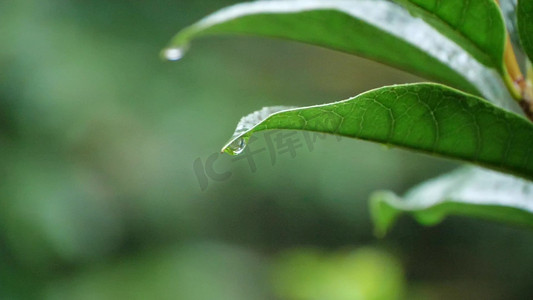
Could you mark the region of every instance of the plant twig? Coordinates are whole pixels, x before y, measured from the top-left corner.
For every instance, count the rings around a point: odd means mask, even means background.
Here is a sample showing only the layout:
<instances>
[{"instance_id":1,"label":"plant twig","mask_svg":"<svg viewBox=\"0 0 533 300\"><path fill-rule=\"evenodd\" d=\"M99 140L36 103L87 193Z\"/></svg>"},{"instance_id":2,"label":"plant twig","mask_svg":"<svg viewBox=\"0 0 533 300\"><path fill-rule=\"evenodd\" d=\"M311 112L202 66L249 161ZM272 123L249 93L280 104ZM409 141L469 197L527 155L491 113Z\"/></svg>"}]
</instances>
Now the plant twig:
<instances>
[{"instance_id":1,"label":"plant twig","mask_svg":"<svg viewBox=\"0 0 533 300\"><path fill-rule=\"evenodd\" d=\"M533 72L530 62L528 62L527 71L527 77L524 77L519 68L512 47L508 38L506 46L505 55L505 63L506 69L512 81L512 90L510 90L513 95L514 91L515 95L512 96L516 99L526 115L533 122L533 85L531 81Z\"/></svg>"},{"instance_id":2,"label":"plant twig","mask_svg":"<svg viewBox=\"0 0 533 300\"><path fill-rule=\"evenodd\" d=\"M533 84L531 83L533 71L530 63L528 63L527 79L522 73L519 67L513 47L508 33L506 31L506 41L504 53L504 64L506 72L503 77L505 83L511 95L518 103L523 110L526 116L533 122ZM499 4L498 0L495 1Z\"/></svg>"}]
</instances>

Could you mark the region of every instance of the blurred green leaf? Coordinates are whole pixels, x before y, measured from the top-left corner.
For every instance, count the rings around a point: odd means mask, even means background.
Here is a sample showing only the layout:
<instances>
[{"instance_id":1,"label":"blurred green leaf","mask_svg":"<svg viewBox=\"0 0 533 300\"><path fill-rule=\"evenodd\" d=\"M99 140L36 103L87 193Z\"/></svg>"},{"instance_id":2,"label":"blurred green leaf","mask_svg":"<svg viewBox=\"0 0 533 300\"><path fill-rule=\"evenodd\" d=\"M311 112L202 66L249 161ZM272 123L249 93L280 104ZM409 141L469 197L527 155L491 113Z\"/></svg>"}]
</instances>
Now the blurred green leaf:
<instances>
[{"instance_id":1,"label":"blurred green leaf","mask_svg":"<svg viewBox=\"0 0 533 300\"><path fill-rule=\"evenodd\" d=\"M356 299L367 300L385 300L402 299L405 287L403 271L401 265L394 257L387 253L373 248L364 248L340 253L325 253L312 249L295 249L284 253L277 258L272 269L272 279L275 290L281 299L296 300L317 300L321 299L336 300L352 300Z\"/></svg>"},{"instance_id":2,"label":"blurred green leaf","mask_svg":"<svg viewBox=\"0 0 533 300\"><path fill-rule=\"evenodd\" d=\"M273 129L290 129L322 132L377 142L469 162L533 179L533 161L530 157L533 144L533 124L522 117L498 108L480 98L437 84L425 83L392 86L376 89L346 100L327 104L286 110L282 107L267 108L253 113L241 119L231 140L222 150L232 154L239 154L243 149L247 141L254 132Z\"/></svg>"},{"instance_id":3,"label":"blurred green leaf","mask_svg":"<svg viewBox=\"0 0 533 300\"><path fill-rule=\"evenodd\" d=\"M533 60L533 2L530 0L519 0L517 10L517 17L518 29L521 42L524 49L530 60Z\"/></svg>"},{"instance_id":4,"label":"blurred green leaf","mask_svg":"<svg viewBox=\"0 0 533 300\"><path fill-rule=\"evenodd\" d=\"M476 217L517 225L533 226L533 183L523 179L480 168L465 167L421 184L411 190L401 199L391 192L378 192L371 197L371 214L373 218L376 234L381 237L388 231L400 214L407 212L411 214L421 223L425 225L431 225L439 223L448 215L460 215Z\"/></svg>"},{"instance_id":5,"label":"blurred green leaf","mask_svg":"<svg viewBox=\"0 0 533 300\"><path fill-rule=\"evenodd\" d=\"M497 6L493 0L462 1L458 0L442 2L434 1L396 1L401 4L379 0L377 1L259 1L239 4L220 10L178 33L163 54L168 58L174 60L181 58L189 43L194 38L207 35L228 34L240 34L273 37L308 43L370 58L433 79L450 84L458 88L474 93L481 93L491 100L498 97L487 96L496 83L492 73L488 72L478 61L502 73L503 67L502 61L505 38L504 24Z\"/></svg>"}]
</instances>

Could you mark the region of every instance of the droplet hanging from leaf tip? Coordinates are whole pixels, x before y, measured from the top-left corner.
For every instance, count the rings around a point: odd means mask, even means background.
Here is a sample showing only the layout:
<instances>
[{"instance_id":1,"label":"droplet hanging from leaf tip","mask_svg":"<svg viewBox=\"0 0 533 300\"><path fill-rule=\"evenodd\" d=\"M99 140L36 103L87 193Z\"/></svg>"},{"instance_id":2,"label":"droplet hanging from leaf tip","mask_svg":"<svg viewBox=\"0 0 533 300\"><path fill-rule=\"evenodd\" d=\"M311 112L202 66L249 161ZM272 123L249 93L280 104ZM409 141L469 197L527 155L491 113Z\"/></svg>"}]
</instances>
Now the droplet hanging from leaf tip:
<instances>
[{"instance_id":1,"label":"droplet hanging from leaf tip","mask_svg":"<svg viewBox=\"0 0 533 300\"><path fill-rule=\"evenodd\" d=\"M237 155L241 154L244 150L246 146L246 142L244 138L243 139L242 137L235 140L224 149L224 151L225 151L232 155Z\"/></svg>"},{"instance_id":2,"label":"droplet hanging from leaf tip","mask_svg":"<svg viewBox=\"0 0 533 300\"><path fill-rule=\"evenodd\" d=\"M175 61L180 60L184 56L187 51L188 47L184 46L180 47L173 47L167 48L162 51L162 56L167 60L171 61Z\"/></svg>"}]
</instances>

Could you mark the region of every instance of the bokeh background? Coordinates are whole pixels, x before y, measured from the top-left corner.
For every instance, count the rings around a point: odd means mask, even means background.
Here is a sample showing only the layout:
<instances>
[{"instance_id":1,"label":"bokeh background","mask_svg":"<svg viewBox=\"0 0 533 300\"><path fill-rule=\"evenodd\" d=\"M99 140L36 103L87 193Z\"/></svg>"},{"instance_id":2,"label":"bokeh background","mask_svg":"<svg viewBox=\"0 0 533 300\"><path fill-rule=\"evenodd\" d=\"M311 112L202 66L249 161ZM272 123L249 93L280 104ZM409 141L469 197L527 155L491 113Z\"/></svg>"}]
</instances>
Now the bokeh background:
<instances>
[{"instance_id":1,"label":"bokeh background","mask_svg":"<svg viewBox=\"0 0 533 300\"><path fill-rule=\"evenodd\" d=\"M438 226L426 228L404 216L386 238L375 239L366 201L373 190L388 189L401 193L416 183L456 167L455 163L360 141L312 135L312 144L300 132L287 136L296 143L269 147L268 137L260 135L242 159L216 154L232 133L240 117L267 105L309 105L340 100L383 85L418 81L422 79L367 60L324 49L284 41L237 37L220 37L197 40L181 62L164 62L158 54L179 29L234 1L224 0L185 1L179 0L128 1L5 0L0 2L0 299L296 299L526 299L533 298L533 231L472 219L451 217Z\"/></svg>"}]
</instances>

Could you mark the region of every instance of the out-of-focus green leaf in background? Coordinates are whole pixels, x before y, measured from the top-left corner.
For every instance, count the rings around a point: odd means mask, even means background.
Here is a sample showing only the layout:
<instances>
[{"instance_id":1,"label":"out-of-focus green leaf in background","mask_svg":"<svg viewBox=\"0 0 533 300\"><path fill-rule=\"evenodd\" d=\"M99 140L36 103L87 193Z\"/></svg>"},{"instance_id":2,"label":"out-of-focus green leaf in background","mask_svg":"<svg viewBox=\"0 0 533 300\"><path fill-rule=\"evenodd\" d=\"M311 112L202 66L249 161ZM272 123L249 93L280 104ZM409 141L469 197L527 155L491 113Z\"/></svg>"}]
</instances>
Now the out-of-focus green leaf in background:
<instances>
[{"instance_id":1,"label":"out-of-focus green leaf in background","mask_svg":"<svg viewBox=\"0 0 533 300\"><path fill-rule=\"evenodd\" d=\"M457 167L455 163L355 140L293 133L259 134L247 153L237 157L216 154L240 116L264 106L287 105L304 106L343 99L382 85L420 81L415 77L366 60L310 46L273 40L229 38L199 39L185 58L176 64L162 61L158 54L177 30L234 1L51 1L1 1L0 7L0 298L91 299L144 298L185 299L316 299L312 290L335 299L415 299L523 299L533 296L531 281L533 238L531 231L473 219L450 217L436 227L423 228L409 218L401 218L385 240L374 238L367 200L372 191L385 188L402 195L413 184Z\"/></svg>"}]
</instances>

